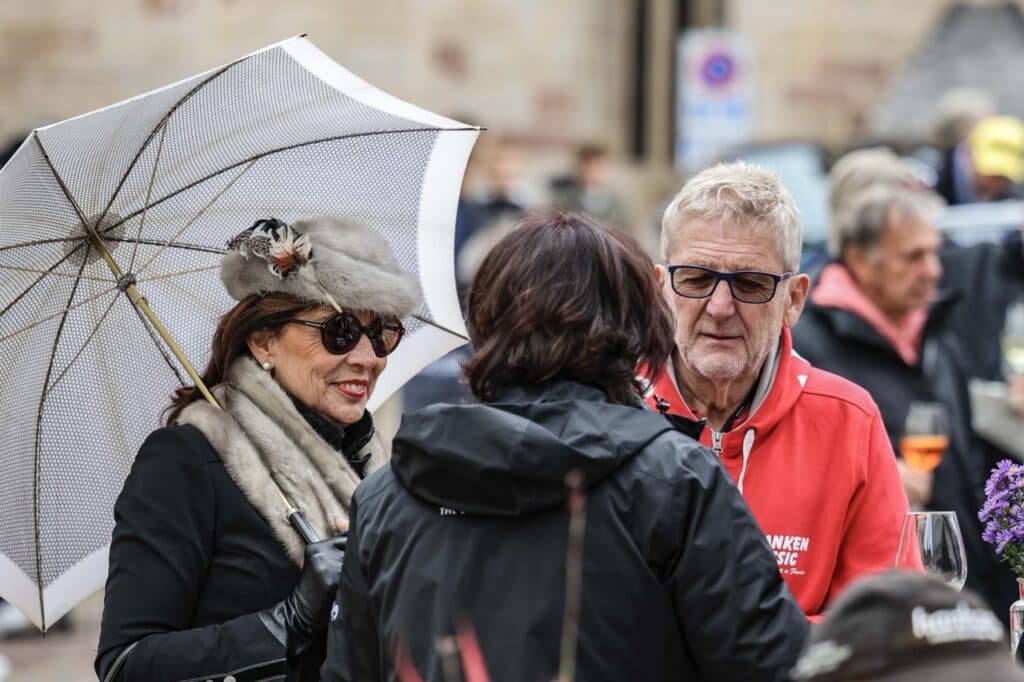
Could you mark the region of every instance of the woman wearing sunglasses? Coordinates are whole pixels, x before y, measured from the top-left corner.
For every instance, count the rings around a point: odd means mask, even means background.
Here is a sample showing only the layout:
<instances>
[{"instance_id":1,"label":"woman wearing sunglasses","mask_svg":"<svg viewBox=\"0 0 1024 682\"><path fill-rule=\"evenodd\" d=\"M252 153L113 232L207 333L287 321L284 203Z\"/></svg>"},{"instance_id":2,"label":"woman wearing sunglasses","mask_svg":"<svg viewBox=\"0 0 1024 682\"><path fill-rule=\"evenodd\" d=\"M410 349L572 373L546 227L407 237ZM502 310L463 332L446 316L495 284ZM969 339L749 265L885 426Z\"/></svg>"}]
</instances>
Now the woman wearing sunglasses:
<instances>
[{"instance_id":1,"label":"woman wearing sunglasses","mask_svg":"<svg viewBox=\"0 0 1024 682\"><path fill-rule=\"evenodd\" d=\"M222 407L213 407L196 387L179 388L168 407L166 427L156 430L141 447L117 504L96 670L101 680L284 680L285 660L322 643L344 554L344 534L352 494L361 479L387 462L391 448L375 431L365 407L378 378L405 333L400 320L418 309L422 296L415 278L401 270L386 241L369 229L328 219L288 224L273 219L259 221L229 242L220 277L237 304L222 318L213 336L211 357L202 378ZM286 517L282 491L321 540L308 546Z\"/></svg>"}]
</instances>

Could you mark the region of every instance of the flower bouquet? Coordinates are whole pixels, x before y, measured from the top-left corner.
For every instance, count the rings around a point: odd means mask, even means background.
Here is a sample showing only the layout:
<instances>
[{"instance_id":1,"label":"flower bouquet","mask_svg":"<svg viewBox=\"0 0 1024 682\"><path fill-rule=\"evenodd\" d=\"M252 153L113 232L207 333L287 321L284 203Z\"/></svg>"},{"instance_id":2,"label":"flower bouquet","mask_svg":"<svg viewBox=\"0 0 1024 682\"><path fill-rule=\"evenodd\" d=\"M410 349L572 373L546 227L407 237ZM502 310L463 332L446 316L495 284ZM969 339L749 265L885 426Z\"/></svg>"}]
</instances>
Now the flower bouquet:
<instances>
[{"instance_id":1,"label":"flower bouquet","mask_svg":"<svg viewBox=\"0 0 1024 682\"><path fill-rule=\"evenodd\" d=\"M1008 460L1001 460L993 470L985 486L985 501L977 517L985 524L982 537L987 542L995 545L996 553L1006 562L1017 577L1020 598L1011 605L1010 614L1011 636L1011 648L1015 652L1024 632L1024 465Z\"/></svg>"}]
</instances>

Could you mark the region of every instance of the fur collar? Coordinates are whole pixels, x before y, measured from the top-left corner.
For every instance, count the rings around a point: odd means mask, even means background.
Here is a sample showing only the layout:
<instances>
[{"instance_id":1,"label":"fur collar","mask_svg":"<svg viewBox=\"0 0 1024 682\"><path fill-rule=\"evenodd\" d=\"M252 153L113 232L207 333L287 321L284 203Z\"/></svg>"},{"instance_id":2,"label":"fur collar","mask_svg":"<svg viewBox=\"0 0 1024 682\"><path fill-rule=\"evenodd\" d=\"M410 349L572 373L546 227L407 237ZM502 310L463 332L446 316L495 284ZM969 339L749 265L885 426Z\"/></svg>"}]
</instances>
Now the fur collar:
<instances>
[{"instance_id":1,"label":"fur collar","mask_svg":"<svg viewBox=\"0 0 1024 682\"><path fill-rule=\"evenodd\" d=\"M285 517L285 505L273 483L277 484L323 539L335 534L333 519L339 517L347 519L353 493L360 480L343 455L328 444L299 413L288 395L272 377L249 358L238 358L228 370L225 382L215 387L213 393L224 408L218 409L204 401L192 403L182 411L176 423L193 425L204 434L220 457L229 475L257 511L264 517L292 560L301 567L304 555L304 543ZM365 469L367 474L384 465L390 457L390 447L379 435L375 434L360 452L371 455Z\"/></svg>"}]
</instances>

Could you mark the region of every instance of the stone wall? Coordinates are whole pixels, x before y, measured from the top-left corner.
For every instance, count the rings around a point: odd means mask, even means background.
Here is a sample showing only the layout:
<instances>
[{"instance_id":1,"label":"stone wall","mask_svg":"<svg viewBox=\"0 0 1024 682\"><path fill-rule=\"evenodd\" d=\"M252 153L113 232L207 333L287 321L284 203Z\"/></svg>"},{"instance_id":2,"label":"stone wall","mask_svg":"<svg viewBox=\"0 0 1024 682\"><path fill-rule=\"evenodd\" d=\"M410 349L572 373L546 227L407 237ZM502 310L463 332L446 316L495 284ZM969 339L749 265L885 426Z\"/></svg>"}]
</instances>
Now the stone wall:
<instances>
[{"instance_id":1,"label":"stone wall","mask_svg":"<svg viewBox=\"0 0 1024 682\"><path fill-rule=\"evenodd\" d=\"M620 150L626 141L628 55L631 36L631 3L617 0L558 1L520 0L485 2L471 0L331 0L292 2L266 0L6 0L0 4L0 90L5 94L0 116L0 137L89 110L208 69L267 44L304 32L325 52L361 77L393 94L430 109L475 119L493 130L511 134L538 145L598 139Z\"/></svg>"},{"instance_id":2,"label":"stone wall","mask_svg":"<svg viewBox=\"0 0 1024 682\"><path fill-rule=\"evenodd\" d=\"M326 53L369 82L421 106L488 126L483 141L506 136L523 147L524 172L536 189L542 190L547 176L567 169L573 145L585 141L603 142L620 158L615 175L640 232L651 232L660 203L680 185L671 168L673 87L671 83L679 0L647 0L646 95L643 131L649 156L638 163L627 158L633 135L634 34L638 0L146 0L5 0L0 3L0 139L140 93L215 66L270 43L304 32ZM757 55L756 135L762 140L815 139L837 147L863 132L881 93L954 0L689 0L690 17L707 21L720 19L751 36Z\"/></svg>"},{"instance_id":3,"label":"stone wall","mask_svg":"<svg viewBox=\"0 0 1024 682\"><path fill-rule=\"evenodd\" d=\"M958 3L953 0L727 0L727 22L750 35L757 49L758 81L756 134L762 139L816 139L831 145L841 145L867 132L879 99L899 75L909 59L937 29L940 21L950 7ZM935 102L920 102L920 107L931 107ZM977 1L972 4L999 4Z\"/></svg>"}]
</instances>

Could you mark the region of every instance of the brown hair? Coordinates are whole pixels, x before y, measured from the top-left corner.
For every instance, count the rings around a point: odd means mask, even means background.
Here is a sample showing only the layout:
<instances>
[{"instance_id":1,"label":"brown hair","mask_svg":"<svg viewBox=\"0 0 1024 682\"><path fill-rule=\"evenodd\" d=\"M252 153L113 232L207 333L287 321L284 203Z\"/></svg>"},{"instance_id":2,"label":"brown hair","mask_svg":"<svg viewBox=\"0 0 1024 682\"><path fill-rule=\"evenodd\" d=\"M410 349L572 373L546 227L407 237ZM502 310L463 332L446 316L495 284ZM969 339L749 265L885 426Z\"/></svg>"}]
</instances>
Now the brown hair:
<instances>
[{"instance_id":1,"label":"brown hair","mask_svg":"<svg viewBox=\"0 0 1024 682\"><path fill-rule=\"evenodd\" d=\"M220 319L213 337L211 358L201 378L208 389L223 382L225 373L237 357L250 355L246 341L253 332L266 331L275 335L282 330L287 320L318 306L283 293L276 292L263 295L252 295L242 300ZM194 402L205 398L196 386L186 386L176 390L166 411L166 424L173 424L184 408Z\"/></svg>"},{"instance_id":2,"label":"brown hair","mask_svg":"<svg viewBox=\"0 0 1024 682\"><path fill-rule=\"evenodd\" d=\"M599 387L612 402L627 404L634 400L641 387L635 375L640 364L645 366L648 379L662 368L673 347L673 323L668 307L661 294L652 263L635 240L621 231L605 227L581 214L554 212L526 213L515 229L498 243L485 258L469 287L467 322L476 351L463 368L473 394L482 401L494 400L496 391L507 385L535 384L558 378Z\"/></svg>"}]
</instances>

